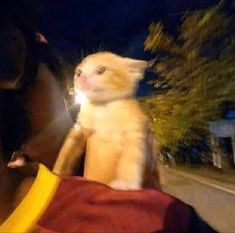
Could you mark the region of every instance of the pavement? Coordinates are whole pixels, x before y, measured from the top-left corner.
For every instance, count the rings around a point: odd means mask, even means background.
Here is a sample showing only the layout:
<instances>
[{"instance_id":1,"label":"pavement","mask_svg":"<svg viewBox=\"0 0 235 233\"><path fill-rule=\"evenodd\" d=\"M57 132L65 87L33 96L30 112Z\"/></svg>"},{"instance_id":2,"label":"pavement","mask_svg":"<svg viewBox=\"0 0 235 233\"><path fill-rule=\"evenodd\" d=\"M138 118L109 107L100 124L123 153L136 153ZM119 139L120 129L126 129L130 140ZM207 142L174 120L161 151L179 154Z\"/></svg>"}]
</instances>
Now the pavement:
<instances>
[{"instance_id":1,"label":"pavement","mask_svg":"<svg viewBox=\"0 0 235 233\"><path fill-rule=\"evenodd\" d=\"M200 217L205 221L213 228L219 232L224 233L235 233L235 223L234 219L235 213L235 185L228 182L224 182L209 178L204 176L204 177L194 173L197 169L185 169L185 171L179 167L170 167L164 166L162 170L164 178L164 182L162 188L166 192L174 196L188 204L192 206L197 212ZM218 172L218 176L221 174L223 177L223 173ZM206 169L205 173L209 172Z\"/></svg>"},{"instance_id":2,"label":"pavement","mask_svg":"<svg viewBox=\"0 0 235 233\"><path fill-rule=\"evenodd\" d=\"M200 183L217 189L231 194L235 195L235 184L219 181L220 180L209 178L210 177L205 177L201 175L193 173L193 169L191 169L191 172L187 171L183 171L176 168L178 167L171 167L165 166L165 169L171 171L172 171L183 177L188 178L192 180Z\"/></svg>"}]
</instances>

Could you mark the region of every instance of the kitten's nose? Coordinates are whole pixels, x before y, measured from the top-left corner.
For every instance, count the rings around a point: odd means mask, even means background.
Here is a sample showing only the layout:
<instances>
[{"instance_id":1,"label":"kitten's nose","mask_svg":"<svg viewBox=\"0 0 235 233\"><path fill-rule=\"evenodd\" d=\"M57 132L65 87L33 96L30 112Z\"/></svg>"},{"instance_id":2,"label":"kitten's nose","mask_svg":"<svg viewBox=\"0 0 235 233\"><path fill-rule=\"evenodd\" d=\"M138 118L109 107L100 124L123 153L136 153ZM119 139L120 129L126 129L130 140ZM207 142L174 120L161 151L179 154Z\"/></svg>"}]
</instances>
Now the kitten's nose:
<instances>
[{"instance_id":1,"label":"kitten's nose","mask_svg":"<svg viewBox=\"0 0 235 233\"><path fill-rule=\"evenodd\" d=\"M84 74L81 74L80 77L81 80L85 81L87 78L88 77Z\"/></svg>"}]
</instances>

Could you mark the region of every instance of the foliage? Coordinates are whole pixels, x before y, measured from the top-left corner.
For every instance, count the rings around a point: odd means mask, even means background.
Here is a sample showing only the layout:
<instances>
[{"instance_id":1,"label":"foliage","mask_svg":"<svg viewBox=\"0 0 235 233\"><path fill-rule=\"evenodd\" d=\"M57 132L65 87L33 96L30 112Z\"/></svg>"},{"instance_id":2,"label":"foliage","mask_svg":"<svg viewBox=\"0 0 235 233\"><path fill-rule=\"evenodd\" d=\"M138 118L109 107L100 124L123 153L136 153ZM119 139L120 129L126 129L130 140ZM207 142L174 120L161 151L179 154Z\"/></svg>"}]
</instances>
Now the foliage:
<instances>
[{"instance_id":1,"label":"foliage","mask_svg":"<svg viewBox=\"0 0 235 233\"><path fill-rule=\"evenodd\" d=\"M189 144L197 138L201 133L197 132L207 132L208 128L208 121L220 118L220 106L225 101L235 101L235 31L232 22L232 17L225 14L217 6L206 10L195 11L187 14L183 17L177 38L170 35L164 31L164 26L160 23L152 23L149 28L149 34L145 42L145 49L150 51L156 55L157 63L154 68L160 76L153 84L161 89L163 84L168 86L168 89L162 93L151 97L142 101L144 107L153 119L152 123L153 129L157 136L160 144L165 147L176 150L179 142Z\"/></svg>"}]
</instances>

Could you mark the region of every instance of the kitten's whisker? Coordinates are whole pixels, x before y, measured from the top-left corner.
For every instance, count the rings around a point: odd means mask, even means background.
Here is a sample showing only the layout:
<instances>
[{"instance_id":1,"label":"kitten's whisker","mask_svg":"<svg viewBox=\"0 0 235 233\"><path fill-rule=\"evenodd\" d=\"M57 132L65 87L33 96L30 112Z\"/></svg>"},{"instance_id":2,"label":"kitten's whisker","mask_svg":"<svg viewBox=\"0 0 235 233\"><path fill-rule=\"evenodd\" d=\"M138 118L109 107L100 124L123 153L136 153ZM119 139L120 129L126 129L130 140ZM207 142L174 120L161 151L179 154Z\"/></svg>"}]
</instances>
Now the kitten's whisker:
<instances>
[{"instance_id":1,"label":"kitten's whisker","mask_svg":"<svg viewBox=\"0 0 235 233\"><path fill-rule=\"evenodd\" d=\"M98 52L100 52L104 51L104 47L103 49L104 44L101 43L98 48Z\"/></svg>"},{"instance_id":2,"label":"kitten's whisker","mask_svg":"<svg viewBox=\"0 0 235 233\"><path fill-rule=\"evenodd\" d=\"M155 59L153 59L149 61L148 62L147 68L148 66L148 68L152 68L156 65L157 59L156 57Z\"/></svg>"},{"instance_id":3,"label":"kitten's whisker","mask_svg":"<svg viewBox=\"0 0 235 233\"><path fill-rule=\"evenodd\" d=\"M82 48L81 50L81 59L82 61L84 57L84 53Z\"/></svg>"}]
</instances>

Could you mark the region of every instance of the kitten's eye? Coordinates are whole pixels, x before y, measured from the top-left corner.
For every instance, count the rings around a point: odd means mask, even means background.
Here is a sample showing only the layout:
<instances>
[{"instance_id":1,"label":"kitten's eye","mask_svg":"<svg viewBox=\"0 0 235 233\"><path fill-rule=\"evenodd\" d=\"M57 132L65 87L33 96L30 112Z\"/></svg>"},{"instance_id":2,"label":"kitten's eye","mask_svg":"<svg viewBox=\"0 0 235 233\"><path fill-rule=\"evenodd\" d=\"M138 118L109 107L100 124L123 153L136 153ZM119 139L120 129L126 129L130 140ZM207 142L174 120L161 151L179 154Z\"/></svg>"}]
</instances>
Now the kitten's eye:
<instances>
[{"instance_id":1,"label":"kitten's eye","mask_svg":"<svg viewBox=\"0 0 235 233\"><path fill-rule=\"evenodd\" d=\"M100 75L104 73L106 70L106 68L102 66L101 66L97 68L96 73Z\"/></svg>"},{"instance_id":2,"label":"kitten's eye","mask_svg":"<svg viewBox=\"0 0 235 233\"><path fill-rule=\"evenodd\" d=\"M78 68L75 72L75 76L78 77L82 74L82 71L79 69Z\"/></svg>"}]
</instances>

